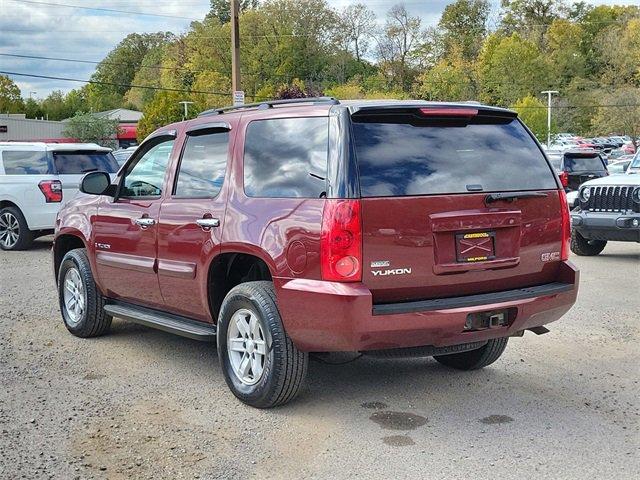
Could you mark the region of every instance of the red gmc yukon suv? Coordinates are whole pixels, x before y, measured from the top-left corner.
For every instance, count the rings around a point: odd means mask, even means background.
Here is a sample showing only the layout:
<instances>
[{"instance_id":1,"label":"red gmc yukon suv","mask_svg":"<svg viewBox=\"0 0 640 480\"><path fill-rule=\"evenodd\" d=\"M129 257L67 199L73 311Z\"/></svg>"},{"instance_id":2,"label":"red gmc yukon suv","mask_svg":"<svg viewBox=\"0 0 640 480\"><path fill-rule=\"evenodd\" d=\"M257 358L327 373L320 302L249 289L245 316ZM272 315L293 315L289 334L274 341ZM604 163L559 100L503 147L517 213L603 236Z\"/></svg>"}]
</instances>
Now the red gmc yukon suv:
<instances>
[{"instance_id":1,"label":"red gmc yukon suv","mask_svg":"<svg viewBox=\"0 0 640 480\"><path fill-rule=\"evenodd\" d=\"M58 213L53 254L63 321L70 332L82 338L105 334L114 316L200 340L216 340L221 367L230 389L241 401L261 409L285 403L297 395L305 376L310 352L350 351L379 356L431 356L446 366L466 370L488 366L502 354L510 336L521 336L526 329L541 334L572 307L577 295L578 271L569 261L570 219L564 191L539 145L514 112L477 104L447 104L416 101L345 101L323 98L272 102L204 112L196 119L166 126L149 135L112 181L108 173L92 172L83 177L80 194Z\"/></svg>"}]
</instances>

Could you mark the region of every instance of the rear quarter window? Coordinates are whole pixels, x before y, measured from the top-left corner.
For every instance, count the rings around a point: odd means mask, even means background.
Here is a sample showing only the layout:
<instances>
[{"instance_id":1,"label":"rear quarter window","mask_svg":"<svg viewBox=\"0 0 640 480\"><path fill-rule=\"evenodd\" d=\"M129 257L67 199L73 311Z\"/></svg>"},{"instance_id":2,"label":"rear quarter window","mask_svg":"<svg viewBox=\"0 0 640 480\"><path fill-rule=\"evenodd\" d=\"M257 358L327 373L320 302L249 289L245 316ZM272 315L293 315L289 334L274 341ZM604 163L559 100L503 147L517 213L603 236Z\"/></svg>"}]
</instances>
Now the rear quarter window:
<instances>
[{"instance_id":1,"label":"rear quarter window","mask_svg":"<svg viewBox=\"0 0 640 480\"><path fill-rule=\"evenodd\" d=\"M456 193L550 189L557 189L555 175L534 140L518 120L509 118L477 117L469 121L420 120L410 116L402 115L397 117L391 116L353 119L352 128L360 176L361 194L366 197L423 195Z\"/></svg>"},{"instance_id":2,"label":"rear quarter window","mask_svg":"<svg viewBox=\"0 0 640 480\"><path fill-rule=\"evenodd\" d=\"M6 175L30 175L47 174L51 173L50 165L45 151L5 151L0 153Z\"/></svg>"},{"instance_id":3,"label":"rear quarter window","mask_svg":"<svg viewBox=\"0 0 640 480\"><path fill-rule=\"evenodd\" d=\"M244 187L246 195L252 197L291 198L319 198L326 194L327 159L328 155L328 117L313 117L309 118L270 119L254 121L248 124L245 137L244 164Z\"/></svg>"},{"instance_id":4,"label":"rear quarter window","mask_svg":"<svg viewBox=\"0 0 640 480\"><path fill-rule=\"evenodd\" d=\"M118 171L119 166L115 158L110 152L90 151L65 152L53 152L55 166L58 174L83 174L92 171L101 171L109 173L114 173Z\"/></svg>"}]
</instances>

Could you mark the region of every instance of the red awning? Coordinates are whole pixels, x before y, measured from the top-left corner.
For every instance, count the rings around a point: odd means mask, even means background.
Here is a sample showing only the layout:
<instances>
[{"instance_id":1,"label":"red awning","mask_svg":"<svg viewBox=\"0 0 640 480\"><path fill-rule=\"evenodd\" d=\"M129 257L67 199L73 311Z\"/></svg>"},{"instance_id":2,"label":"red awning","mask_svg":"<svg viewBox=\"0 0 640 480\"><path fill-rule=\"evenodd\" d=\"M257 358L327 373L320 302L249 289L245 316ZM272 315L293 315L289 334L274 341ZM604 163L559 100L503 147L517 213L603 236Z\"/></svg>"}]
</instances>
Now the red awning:
<instances>
[{"instance_id":1,"label":"red awning","mask_svg":"<svg viewBox=\"0 0 640 480\"><path fill-rule=\"evenodd\" d=\"M119 132L117 136L118 139L128 140L133 139L134 141L137 137L137 124L119 124Z\"/></svg>"}]
</instances>

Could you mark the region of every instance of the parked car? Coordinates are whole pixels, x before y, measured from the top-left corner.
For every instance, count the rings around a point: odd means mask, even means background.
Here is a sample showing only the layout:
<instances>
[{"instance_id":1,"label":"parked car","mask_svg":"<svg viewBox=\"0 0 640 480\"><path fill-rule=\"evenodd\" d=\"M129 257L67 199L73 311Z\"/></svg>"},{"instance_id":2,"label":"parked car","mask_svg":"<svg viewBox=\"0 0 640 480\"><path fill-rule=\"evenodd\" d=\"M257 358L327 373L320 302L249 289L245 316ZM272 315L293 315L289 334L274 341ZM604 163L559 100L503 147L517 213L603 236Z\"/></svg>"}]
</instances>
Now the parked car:
<instances>
[{"instance_id":1,"label":"parked car","mask_svg":"<svg viewBox=\"0 0 640 480\"><path fill-rule=\"evenodd\" d=\"M561 182L566 192L577 190L582 183L591 179L608 175L607 167L602 157L601 153L595 150L579 149L575 149L560 153L546 153L553 167L558 174Z\"/></svg>"},{"instance_id":2,"label":"parked car","mask_svg":"<svg viewBox=\"0 0 640 480\"><path fill-rule=\"evenodd\" d=\"M96 170L112 173L118 169L117 164L109 149L93 144L57 144L14 142L2 142L0 146L0 248L4 250L19 250L29 248L34 238L53 233L56 214L64 201L72 198L77 193L80 180L85 173Z\"/></svg>"},{"instance_id":3,"label":"parked car","mask_svg":"<svg viewBox=\"0 0 640 480\"><path fill-rule=\"evenodd\" d=\"M244 403L262 408L283 404L295 397L306 375L309 352L356 351L379 357L432 356L446 366L467 371L484 367L499 359L510 337L530 330L538 334L548 332L543 326L562 317L576 300L578 275L568 258L570 219L565 193L536 140L512 111L476 104L449 104L418 101L355 101L341 103L330 97L262 103L206 112L196 119L160 128L142 143L111 183L109 175L96 171L85 176L81 188L85 194L68 203L59 214L53 251L62 317L68 331L82 338L105 334L114 316L202 340L216 339L221 369L232 392Z\"/></svg>"},{"instance_id":4,"label":"parked car","mask_svg":"<svg viewBox=\"0 0 640 480\"><path fill-rule=\"evenodd\" d=\"M633 159L627 170L626 174L640 174L640 151L638 151L633 158Z\"/></svg>"},{"instance_id":5,"label":"parked car","mask_svg":"<svg viewBox=\"0 0 640 480\"><path fill-rule=\"evenodd\" d=\"M640 242L640 175L616 175L609 177L604 177L592 180L583 184L579 192L577 206L572 212L572 234L571 249L576 255L589 256L597 255L602 252L608 241Z\"/></svg>"},{"instance_id":6,"label":"parked car","mask_svg":"<svg viewBox=\"0 0 640 480\"><path fill-rule=\"evenodd\" d=\"M621 174L625 174L628 168L631 163L632 159L621 159L623 160L618 160L612 163L609 163L607 167L610 175Z\"/></svg>"},{"instance_id":7,"label":"parked car","mask_svg":"<svg viewBox=\"0 0 640 480\"><path fill-rule=\"evenodd\" d=\"M130 157L134 153L138 146L133 146L127 148L114 151L113 154L119 166L122 166Z\"/></svg>"}]
</instances>

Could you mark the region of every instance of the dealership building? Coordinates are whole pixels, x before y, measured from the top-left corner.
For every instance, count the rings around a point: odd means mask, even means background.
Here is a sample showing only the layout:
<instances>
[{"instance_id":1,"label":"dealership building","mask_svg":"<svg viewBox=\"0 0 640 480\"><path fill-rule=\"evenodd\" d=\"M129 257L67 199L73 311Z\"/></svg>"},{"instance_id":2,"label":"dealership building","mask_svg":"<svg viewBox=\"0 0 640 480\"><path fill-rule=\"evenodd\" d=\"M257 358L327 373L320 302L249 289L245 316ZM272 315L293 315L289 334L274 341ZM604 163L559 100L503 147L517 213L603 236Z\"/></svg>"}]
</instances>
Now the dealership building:
<instances>
[{"instance_id":1,"label":"dealership building","mask_svg":"<svg viewBox=\"0 0 640 480\"><path fill-rule=\"evenodd\" d=\"M63 133L68 120L52 121L41 119L28 119L25 114L0 114L0 141L32 141L56 143L70 143L77 140L67 137ZM137 124L142 116L142 112L125 109L115 109L108 111L93 113L95 117L118 120L120 128L117 137L119 147L124 148L137 144Z\"/></svg>"}]
</instances>

